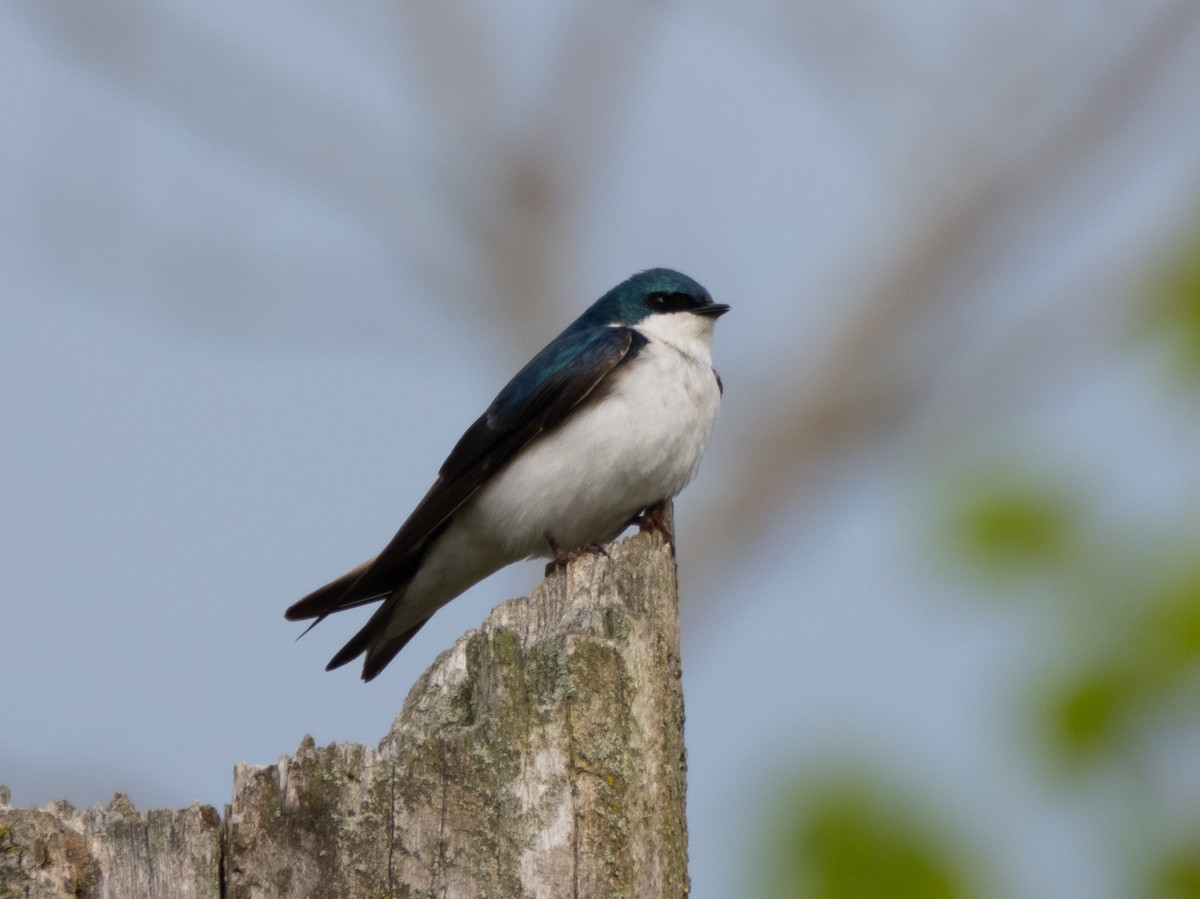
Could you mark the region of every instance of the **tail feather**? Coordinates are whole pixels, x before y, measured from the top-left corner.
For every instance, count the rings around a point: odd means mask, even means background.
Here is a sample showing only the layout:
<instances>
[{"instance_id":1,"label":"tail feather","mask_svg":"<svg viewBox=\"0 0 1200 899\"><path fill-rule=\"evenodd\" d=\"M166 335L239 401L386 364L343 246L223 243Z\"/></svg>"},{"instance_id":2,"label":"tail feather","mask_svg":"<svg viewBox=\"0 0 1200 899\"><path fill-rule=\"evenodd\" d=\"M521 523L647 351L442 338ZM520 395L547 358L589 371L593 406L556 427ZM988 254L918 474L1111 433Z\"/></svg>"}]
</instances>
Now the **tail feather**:
<instances>
[{"instance_id":1,"label":"tail feather","mask_svg":"<svg viewBox=\"0 0 1200 899\"><path fill-rule=\"evenodd\" d=\"M329 662L327 671L339 667L365 653L363 679L369 681L379 673L427 621L429 616L417 621L401 634L389 637L388 632L398 614L410 620L414 616L411 611L405 616L402 609L406 591L419 566L425 547L419 547L408 554L390 559L384 555L363 563L335 580L319 588L295 603L285 611L285 618L292 621L314 619L305 633L333 613L383 600L366 624Z\"/></svg>"},{"instance_id":2,"label":"tail feather","mask_svg":"<svg viewBox=\"0 0 1200 899\"><path fill-rule=\"evenodd\" d=\"M382 643L374 645L367 650L363 665L362 678L365 683L374 679L408 643L429 620L428 616L400 635Z\"/></svg>"},{"instance_id":3,"label":"tail feather","mask_svg":"<svg viewBox=\"0 0 1200 899\"><path fill-rule=\"evenodd\" d=\"M365 654L362 676L363 681L371 681L390 662L432 616L420 620L401 634L388 638L386 633L397 605L402 601L402 592L389 597L361 629L339 650L326 666L327 671L338 668Z\"/></svg>"},{"instance_id":4,"label":"tail feather","mask_svg":"<svg viewBox=\"0 0 1200 899\"><path fill-rule=\"evenodd\" d=\"M289 607L285 612L285 619L293 621L297 621L317 618L317 623L333 612L366 604L386 594L387 590L375 596L358 596L350 600L347 595L351 588L374 562L372 558L331 582L312 592Z\"/></svg>"}]
</instances>

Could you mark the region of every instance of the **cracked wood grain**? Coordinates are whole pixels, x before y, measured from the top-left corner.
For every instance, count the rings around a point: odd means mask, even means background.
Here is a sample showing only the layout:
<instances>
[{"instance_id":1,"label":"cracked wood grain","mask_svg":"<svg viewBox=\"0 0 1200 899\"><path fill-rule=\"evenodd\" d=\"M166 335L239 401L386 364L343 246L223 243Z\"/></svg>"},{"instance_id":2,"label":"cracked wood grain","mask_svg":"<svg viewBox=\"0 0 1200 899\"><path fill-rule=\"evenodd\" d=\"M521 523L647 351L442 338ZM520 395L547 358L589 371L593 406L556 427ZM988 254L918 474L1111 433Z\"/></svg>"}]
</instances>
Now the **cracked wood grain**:
<instances>
[{"instance_id":1,"label":"cracked wood grain","mask_svg":"<svg viewBox=\"0 0 1200 899\"><path fill-rule=\"evenodd\" d=\"M379 747L339 743L317 748L310 737L275 765L236 766L232 802L221 819L210 806L140 814L121 796L108 807L79 812L61 803L37 810L12 810L0 794L0 896L243 899L374 897L477 897L555 899L562 897L682 897L688 893L685 805L686 780L676 575L673 555L657 535L642 534L611 548L610 557L586 555L545 580L530 596L499 605L479 628L465 634L419 678Z\"/></svg>"}]
</instances>

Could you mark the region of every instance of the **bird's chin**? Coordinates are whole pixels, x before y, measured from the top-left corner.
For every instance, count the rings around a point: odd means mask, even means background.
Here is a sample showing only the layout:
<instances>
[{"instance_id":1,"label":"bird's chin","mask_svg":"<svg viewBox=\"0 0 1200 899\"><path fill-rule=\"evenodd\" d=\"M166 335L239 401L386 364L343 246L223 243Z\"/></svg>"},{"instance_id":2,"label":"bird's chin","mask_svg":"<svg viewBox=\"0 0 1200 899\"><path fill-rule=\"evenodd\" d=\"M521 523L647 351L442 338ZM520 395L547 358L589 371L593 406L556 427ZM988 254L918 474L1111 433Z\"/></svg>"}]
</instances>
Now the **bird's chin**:
<instances>
[{"instance_id":1,"label":"bird's chin","mask_svg":"<svg viewBox=\"0 0 1200 899\"><path fill-rule=\"evenodd\" d=\"M707 352L712 343L716 318L708 315L698 315L691 311L652 316L637 324L637 328L643 335L655 340L659 340L690 355L700 352Z\"/></svg>"}]
</instances>

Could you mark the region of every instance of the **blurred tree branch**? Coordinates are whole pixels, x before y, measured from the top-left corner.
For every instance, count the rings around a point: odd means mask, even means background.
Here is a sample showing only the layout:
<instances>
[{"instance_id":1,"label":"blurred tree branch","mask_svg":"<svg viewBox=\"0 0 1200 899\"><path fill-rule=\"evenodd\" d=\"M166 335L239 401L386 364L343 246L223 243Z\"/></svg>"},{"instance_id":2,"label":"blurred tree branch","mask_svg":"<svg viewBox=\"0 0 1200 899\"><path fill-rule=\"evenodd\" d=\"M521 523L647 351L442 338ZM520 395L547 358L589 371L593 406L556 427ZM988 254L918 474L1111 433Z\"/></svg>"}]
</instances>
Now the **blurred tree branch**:
<instances>
[{"instance_id":1,"label":"blurred tree branch","mask_svg":"<svg viewBox=\"0 0 1200 899\"><path fill-rule=\"evenodd\" d=\"M927 64L893 12L864 5L762 3L742 29L800 66L865 146L879 146L880 215L832 277L836 291L815 301L844 310L823 340L821 362L800 372L788 357L760 357L733 382L726 426L738 436L738 465L699 517L701 544L725 548L697 560L700 579L722 566L737 544L716 539L718 530L752 537L791 506L807 507L856 449L921 428L960 429L1104 351L1115 308L1184 221L1200 188L1200 118L1181 107L1200 36L1200 9L1185 0L1163 0L1122 9L1120 31L1092 17L1031 6L967 17L963 41ZM668 23L666 4L578 2L566 10L542 87L525 108L513 98L497 29L481 11L459 5L384 7L342 19L375 54L394 52L405 121L370 114L312 91L221 35L169 7L133 0L79 6L55 0L12 0L26 20L75 58L226 150L359 222L456 315L483 312L522 357L545 333L524 326L563 302L576 305L583 224L617 153ZM230 302L287 303L301 292L333 298L368 290L346 271L343 289L292 259L244 251L235 238L167 232L140 220L118 239L165 261L182 283L159 284L155 297L196 298L217 285ZM1175 182L1191 186L1138 232L1138 245L1100 246L1063 263L1060 244L1161 158L1174 166ZM89 227L100 232L121 210L100 208ZM713 3L702 13L732 21L732 8ZM55 249L68 258L89 242L80 238ZM251 302L235 285L265 285ZM980 329L977 313L986 307L993 327ZM798 299L814 302L797 282Z\"/></svg>"},{"instance_id":2,"label":"blurred tree branch","mask_svg":"<svg viewBox=\"0 0 1200 899\"><path fill-rule=\"evenodd\" d=\"M1184 2L1159 7L1151 23L1090 87L1089 95L1051 130L1007 159L955 147L952 128L940 129L931 160L907 171L911 203L897 244L865 265L843 299L855 311L829 343L817 377L806 383L777 378L738 426L755 437L741 441L739 467L699 518L708 525L749 538L769 528L784 501L791 508L816 508L811 496L826 489L855 447L869 447L919 422L925 427L970 429L995 411L995 405L1043 387L1110 346L1112 333L1082 331L1079 323L1108 319L1138 281L1146 278L1162 249L1156 239L1141 247L1137 265L1121 255L1089 260L1090 272L1079 274L1090 289L1039 297L1035 305L1015 297L1024 312L1005 329L1008 339L963 365L965 347L979 348L970 317L954 312L1013 261L1009 257L1026 221L1070 210L1083 214L1079 180L1093 180L1098 162L1152 101L1155 84L1196 38L1200 8ZM702 544L719 548L698 561L701 568L721 569L727 545L705 532ZM1190 212L1162 225L1165 232L1177 231L1191 222ZM1200 157L1189 165L1194 183L1200 189ZM953 379L947 384L948 362L954 363Z\"/></svg>"},{"instance_id":3,"label":"blurred tree branch","mask_svg":"<svg viewBox=\"0 0 1200 899\"><path fill-rule=\"evenodd\" d=\"M521 343L540 344L543 338L515 325L543 319L573 292L576 221L592 199L598 175L616 150L649 53L657 37L664 7L659 4L585 2L573 6L542 91L530 112L508 103L502 89L505 74L491 36L482 32L480 17L452 6L433 9L417 5L399 6L403 38L420 64L422 88L442 128L441 142L449 155L439 165L441 183L456 212L460 229L470 237L472 257L481 260L480 278L488 287L486 310Z\"/></svg>"}]
</instances>

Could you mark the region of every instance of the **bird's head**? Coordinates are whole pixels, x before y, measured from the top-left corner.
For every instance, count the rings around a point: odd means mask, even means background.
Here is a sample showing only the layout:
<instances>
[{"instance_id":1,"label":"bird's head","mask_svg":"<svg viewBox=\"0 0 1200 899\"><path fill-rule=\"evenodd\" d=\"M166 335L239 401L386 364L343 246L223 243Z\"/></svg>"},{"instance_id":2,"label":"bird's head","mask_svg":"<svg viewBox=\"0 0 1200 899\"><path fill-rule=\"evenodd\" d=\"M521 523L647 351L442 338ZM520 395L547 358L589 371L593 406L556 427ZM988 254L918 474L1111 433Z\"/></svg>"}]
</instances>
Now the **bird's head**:
<instances>
[{"instance_id":1,"label":"bird's head","mask_svg":"<svg viewBox=\"0 0 1200 899\"><path fill-rule=\"evenodd\" d=\"M683 338L710 340L715 320L730 309L728 305L715 303L706 289L690 277L668 268L653 268L636 274L619 284L599 299L584 315L589 326L633 327L643 331L669 332Z\"/></svg>"}]
</instances>

